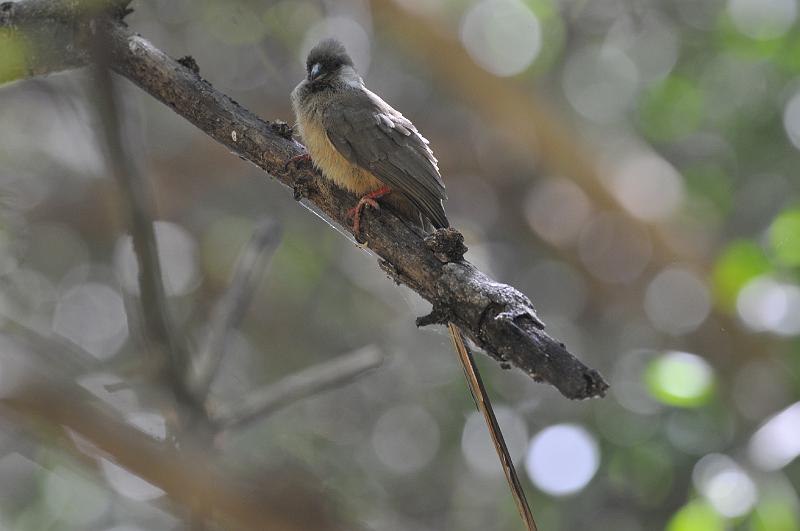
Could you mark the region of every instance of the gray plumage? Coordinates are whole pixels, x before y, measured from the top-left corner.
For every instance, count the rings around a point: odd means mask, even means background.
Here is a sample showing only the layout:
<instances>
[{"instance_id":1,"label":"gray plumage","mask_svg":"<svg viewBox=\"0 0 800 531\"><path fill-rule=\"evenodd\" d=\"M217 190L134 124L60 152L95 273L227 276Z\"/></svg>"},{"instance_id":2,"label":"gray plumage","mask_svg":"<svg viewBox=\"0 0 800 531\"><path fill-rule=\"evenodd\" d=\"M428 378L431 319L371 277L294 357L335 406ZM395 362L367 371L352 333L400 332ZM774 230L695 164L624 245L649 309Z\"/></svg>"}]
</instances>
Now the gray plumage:
<instances>
[{"instance_id":1,"label":"gray plumage","mask_svg":"<svg viewBox=\"0 0 800 531\"><path fill-rule=\"evenodd\" d=\"M352 62L339 42L328 40L321 43L310 52L307 63L309 77L298 85L292 93L292 102L304 140L315 163L329 178L354 191L363 191L368 185L359 184L366 179L358 169L363 170L396 193L402 194L437 228L449 226L442 202L446 198L445 189L435 158L426 140L410 121L375 94L367 89L352 66ZM351 171L336 165L336 159L323 151L328 141L346 161L357 167ZM323 131L327 142L314 137Z\"/></svg>"}]
</instances>

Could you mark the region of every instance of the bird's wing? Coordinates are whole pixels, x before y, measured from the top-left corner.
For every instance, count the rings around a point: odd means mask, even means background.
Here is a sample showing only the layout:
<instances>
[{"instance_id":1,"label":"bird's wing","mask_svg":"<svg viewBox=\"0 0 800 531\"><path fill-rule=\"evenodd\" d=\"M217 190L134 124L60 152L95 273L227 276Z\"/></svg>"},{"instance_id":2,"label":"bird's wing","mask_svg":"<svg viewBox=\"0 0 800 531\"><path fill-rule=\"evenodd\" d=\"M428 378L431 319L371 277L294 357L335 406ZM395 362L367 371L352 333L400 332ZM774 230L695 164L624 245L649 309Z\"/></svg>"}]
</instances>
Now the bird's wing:
<instances>
[{"instance_id":1,"label":"bird's wing","mask_svg":"<svg viewBox=\"0 0 800 531\"><path fill-rule=\"evenodd\" d=\"M336 149L349 161L370 172L390 188L403 193L437 228L449 226L442 203L446 199L445 188L438 169L437 162L426 140L410 121L372 92L364 90L346 90L322 112L323 126L329 139Z\"/></svg>"}]
</instances>

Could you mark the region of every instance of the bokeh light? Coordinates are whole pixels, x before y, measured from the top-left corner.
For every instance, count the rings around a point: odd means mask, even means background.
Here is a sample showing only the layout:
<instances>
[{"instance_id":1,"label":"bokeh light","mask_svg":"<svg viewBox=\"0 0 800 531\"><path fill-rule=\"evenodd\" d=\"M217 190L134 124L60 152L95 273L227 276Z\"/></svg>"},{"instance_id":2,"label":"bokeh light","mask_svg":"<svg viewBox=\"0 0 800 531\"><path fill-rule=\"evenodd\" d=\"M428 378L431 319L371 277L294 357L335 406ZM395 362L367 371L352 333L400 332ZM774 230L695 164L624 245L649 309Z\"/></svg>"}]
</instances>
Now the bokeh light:
<instances>
[{"instance_id":1,"label":"bokeh light","mask_svg":"<svg viewBox=\"0 0 800 531\"><path fill-rule=\"evenodd\" d=\"M524 4L518 0L482 0L470 8L463 20L461 27L461 40L472 58L485 69L498 76L510 76L521 73L531 65L538 55L542 45L542 33L539 21L534 13Z\"/></svg>"},{"instance_id":2,"label":"bokeh light","mask_svg":"<svg viewBox=\"0 0 800 531\"><path fill-rule=\"evenodd\" d=\"M792 144L798 149L800 149L800 92L793 95L789 100L784 109L783 116L783 122L785 130Z\"/></svg>"},{"instance_id":3,"label":"bokeh light","mask_svg":"<svg viewBox=\"0 0 800 531\"><path fill-rule=\"evenodd\" d=\"M636 280L644 270L650 260L652 253L652 245L648 233L638 226L631 224L622 215L604 212L592 217L581 233L579 243L579 255L587 270L599 279L609 283L620 284L627 284Z\"/></svg>"},{"instance_id":4,"label":"bokeh light","mask_svg":"<svg viewBox=\"0 0 800 531\"><path fill-rule=\"evenodd\" d=\"M715 298L719 305L729 311L736 309L736 303L740 290L751 280L769 271L771 266L767 257L761 247L753 242L745 240L733 241L721 252L713 269L712 278Z\"/></svg>"},{"instance_id":5,"label":"bokeh light","mask_svg":"<svg viewBox=\"0 0 800 531\"><path fill-rule=\"evenodd\" d=\"M700 459L696 464L693 471L693 481L695 486L720 515L729 518L735 518L746 514L752 510L758 498L758 492L754 482L741 466L727 456L719 454L709 454Z\"/></svg>"},{"instance_id":6,"label":"bokeh light","mask_svg":"<svg viewBox=\"0 0 800 531\"><path fill-rule=\"evenodd\" d=\"M713 392L714 372L710 365L702 358L696 355L684 352L670 351L653 360L648 367L645 377L649 391L657 399L665 404L682 407L695 407L706 403Z\"/></svg>"},{"instance_id":7,"label":"bokeh light","mask_svg":"<svg viewBox=\"0 0 800 531\"><path fill-rule=\"evenodd\" d=\"M75 286L69 289L58 299L53 319L53 330L99 358L107 358L113 356L128 338L127 316L123 300L120 294L109 286L93 282Z\"/></svg>"},{"instance_id":8,"label":"bokeh light","mask_svg":"<svg viewBox=\"0 0 800 531\"><path fill-rule=\"evenodd\" d=\"M756 331L768 331L776 334L789 336L800 334L800 287L792 283L780 282L769 276L761 276L750 281L742 288L737 299L737 309L740 318L748 327Z\"/></svg>"},{"instance_id":9,"label":"bokeh light","mask_svg":"<svg viewBox=\"0 0 800 531\"><path fill-rule=\"evenodd\" d=\"M727 8L736 28L744 34L753 39L773 39L781 36L791 28L797 17L797 0L729 0Z\"/></svg>"},{"instance_id":10,"label":"bokeh light","mask_svg":"<svg viewBox=\"0 0 800 531\"><path fill-rule=\"evenodd\" d=\"M611 178L611 188L614 194L620 202L630 213L639 218L650 221L661 220L673 215L681 205L684 198L683 177L666 161L657 155L648 153L630 154L625 158Z\"/></svg>"},{"instance_id":11,"label":"bokeh light","mask_svg":"<svg viewBox=\"0 0 800 531\"><path fill-rule=\"evenodd\" d=\"M611 378L614 383L611 387L611 392L616 400L627 410L642 415L652 415L661 409L660 403L655 400L648 390L643 376L656 353L650 350L642 349L636 349L624 353L616 360Z\"/></svg>"},{"instance_id":12,"label":"bokeh light","mask_svg":"<svg viewBox=\"0 0 800 531\"><path fill-rule=\"evenodd\" d=\"M440 431L437 422L427 410L417 405L401 405L388 410L381 415L373 429L371 439L373 448L381 464L391 471L398 474L410 474L418 471L428 465L438 451L440 442Z\"/></svg>"},{"instance_id":13,"label":"bokeh light","mask_svg":"<svg viewBox=\"0 0 800 531\"><path fill-rule=\"evenodd\" d=\"M679 52L679 36L672 22L666 17L662 16L655 11L645 11L641 17L619 17L609 31L607 39L626 53L636 65L642 82L652 82L664 78L672 69L678 60Z\"/></svg>"},{"instance_id":14,"label":"bokeh light","mask_svg":"<svg viewBox=\"0 0 800 531\"><path fill-rule=\"evenodd\" d=\"M570 57L565 68L563 80L564 93L575 110L584 117L597 123L606 123L618 120L633 105L639 81L638 69L633 61L622 51L612 46L591 47L580 50Z\"/></svg>"},{"instance_id":15,"label":"bokeh light","mask_svg":"<svg viewBox=\"0 0 800 531\"><path fill-rule=\"evenodd\" d=\"M655 328L665 332L677 335L685 334L695 330L702 324L708 315L711 307L710 295L703 281L691 271L676 267L671 267L662 271L651 281L646 290L644 305L646 313Z\"/></svg>"},{"instance_id":16,"label":"bokeh light","mask_svg":"<svg viewBox=\"0 0 800 531\"><path fill-rule=\"evenodd\" d=\"M785 467L800 455L800 416L800 401L788 407L765 422L754 434L749 442L748 451L749 457L756 465L765 470L775 470Z\"/></svg>"},{"instance_id":17,"label":"bokeh light","mask_svg":"<svg viewBox=\"0 0 800 531\"><path fill-rule=\"evenodd\" d=\"M580 491L590 482L599 467L600 457L599 449L595 438L583 427L571 424L563 424L548 427L537 434L531 441L527 454L525 464L526 470L532 482L541 490L555 496L564 496Z\"/></svg>"},{"instance_id":18,"label":"bokeh light","mask_svg":"<svg viewBox=\"0 0 800 531\"><path fill-rule=\"evenodd\" d=\"M572 181L562 178L542 179L536 183L529 193L525 205L525 214L532 229L536 232L538 236L555 245L561 246L571 243L576 240L584 224L588 219L592 209L591 204L585 193Z\"/></svg>"},{"instance_id":19,"label":"bokeh light","mask_svg":"<svg viewBox=\"0 0 800 531\"><path fill-rule=\"evenodd\" d=\"M164 287L167 294L173 296L185 295L196 287L200 280L200 273L198 267L197 246L194 239L190 233L178 225L170 222L157 221L154 225L160 265L164 280ZM138 294L138 266L133 249L131 236L125 236L118 242L115 253L115 266L123 286L128 292Z\"/></svg>"}]
</instances>

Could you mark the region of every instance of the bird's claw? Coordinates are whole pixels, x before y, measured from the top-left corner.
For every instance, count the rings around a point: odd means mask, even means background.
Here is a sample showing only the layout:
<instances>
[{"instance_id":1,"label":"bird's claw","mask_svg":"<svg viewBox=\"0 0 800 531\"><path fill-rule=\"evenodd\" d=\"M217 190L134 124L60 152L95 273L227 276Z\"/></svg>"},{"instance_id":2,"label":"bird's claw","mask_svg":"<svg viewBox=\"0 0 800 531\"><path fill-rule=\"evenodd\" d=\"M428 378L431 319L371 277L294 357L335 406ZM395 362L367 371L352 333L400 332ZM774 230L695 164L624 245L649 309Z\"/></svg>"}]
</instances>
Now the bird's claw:
<instances>
[{"instance_id":1,"label":"bird's claw","mask_svg":"<svg viewBox=\"0 0 800 531\"><path fill-rule=\"evenodd\" d=\"M377 201L373 199L365 197L360 199L356 207L349 209L347 213L347 219L355 219L356 215L360 216L363 212L363 209L368 206L376 210L380 210L380 206Z\"/></svg>"},{"instance_id":2,"label":"bird's claw","mask_svg":"<svg viewBox=\"0 0 800 531\"><path fill-rule=\"evenodd\" d=\"M353 226L352 224L353 233L357 242L362 243L361 236L361 218L366 207L369 207L375 210L380 210L380 205L375 199L366 196L361 198L360 198L356 206L347 212L347 218L353 220Z\"/></svg>"}]
</instances>

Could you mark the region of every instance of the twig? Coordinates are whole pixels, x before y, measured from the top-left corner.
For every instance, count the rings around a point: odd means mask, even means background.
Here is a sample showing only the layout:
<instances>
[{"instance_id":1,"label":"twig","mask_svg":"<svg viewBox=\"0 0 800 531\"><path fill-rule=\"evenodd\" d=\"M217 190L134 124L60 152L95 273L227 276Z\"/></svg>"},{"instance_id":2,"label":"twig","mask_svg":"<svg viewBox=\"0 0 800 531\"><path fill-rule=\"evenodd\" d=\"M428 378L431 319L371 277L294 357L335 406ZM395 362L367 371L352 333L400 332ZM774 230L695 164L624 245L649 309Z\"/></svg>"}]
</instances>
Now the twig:
<instances>
[{"instance_id":1,"label":"twig","mask_svg":"<svg viewBox=\"0 0 800 531\"><path fill-rule=\"evenodd\" d=\"M109 165L116 180L122 190L131 224L132 243L138 266L138 283L143 323L148 344L147 352L165 354L164 373L178 401L186 405L194 405L185 383L186 366L188 354L180 335L175 332L170 318L154 228L152 221L155 207L150 183L138 173L135 166L123 147L116 92L109 68L110 58L105 34L96 34L93 40L91 54L96 62L94 70L95 87L94 100L101 122L103 135L101 140L107 148Z\"/></svg>"},{"instance_id":2,"label":"twig","mask_svg":"<svg viewBox=\"0 0 800 531\"><path fill-rule=\"evenodd\" d=\"M450 322L448 328L454 348L459 356L470 391L476 406L483 416L497 453L514 500L521 517L528 531L538 531L537 527L520 481L518 477L509 451L496 418L487 392L484 386L476 364L470 351L466 346L460 330Z\"/></svg>"},{"instance_id":3,"label":"twig","mask_svg":"<svg viewBox=\"0 0 800 531\"><path fill-rule=\"evenodd\" d=\"M511 286L495 282L457 255L448 254L444 257L426 246L419 234L385 209L378 217L368 216L362 229L370 249L382 259L381 265L394 280L413 289L433 305L434 313L418 322L425 324L453 322L477 345L502 364L513 364L537 380L547 381L569 398L580 399L603 395L608 386L599 373L581 363L560 343L545 333L529 299ZM112 68L161 101L240 157L255 164L310 201L328 217L347 227L346 213L356 200L355 196L336 187L307 168L287 167L285 163L306 150L293 138L285 123L269 123L261 119L212 87L195 72L172 59L143 38L133 34L117 20L105 19L112 45ZM35 26L40 21L28 8L28 4L39 0L24 0L4 14L0 5L0 27ZM80 47L82 27L67 17L61 21L64 28L74 28L57 34L62 40L54 45ZM77 50L63 68L73 67L80 54ZM44 66L57 69L51 62ZM36 64L39 73L44 67Z\"/></svg>"},{"instance_id":4,"label":"twig","mask_svg":"<svg viewBox=\"0 0 800 531\"><path fill-rule=\"evenodd\" d=\"M342 356L327 362L313 366L286 377L279 381L256 390L243 398L239 403L212 411L212 419L223 431L243 427L255 420L298 400L336 387L350 381L363 373L380 365L384 358L376 346L367 346L347 355Z\"/></svg>"},{"instance_id":5,"label":"twig","mask_svg":"<svg viewBox=\"0 0 800 531\"><path fill-rule=\"evenodd\" d=\"M265 220L259 223L238 259L230 285L213 309L207 336L194 360L190 375L190 389L199 400L204 398L216 374L225 351L226 342L232 330L239 326L250 304L256 283L260 274L277 247L280 240L280 227L271 220Z\"/></svg>"}]
</instances>

